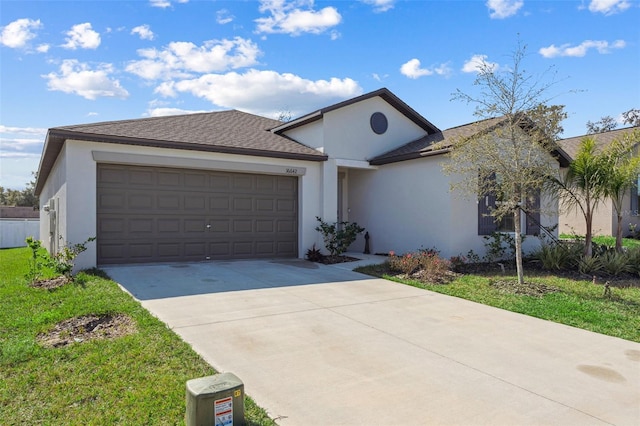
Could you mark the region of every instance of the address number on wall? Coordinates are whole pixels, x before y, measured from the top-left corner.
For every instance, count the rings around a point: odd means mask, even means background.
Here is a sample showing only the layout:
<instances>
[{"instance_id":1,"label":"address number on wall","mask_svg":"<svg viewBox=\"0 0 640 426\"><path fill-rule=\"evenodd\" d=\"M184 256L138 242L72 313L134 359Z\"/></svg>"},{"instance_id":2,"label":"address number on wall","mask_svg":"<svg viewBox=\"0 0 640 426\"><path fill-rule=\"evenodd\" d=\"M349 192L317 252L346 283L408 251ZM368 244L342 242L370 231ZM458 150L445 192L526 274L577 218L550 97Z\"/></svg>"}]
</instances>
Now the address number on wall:
<instances>
[{"instance_id":1,"label":"address number on wall","mask_svg":"<svg viewBox=\"0 0 640 426\"><path fill-rule=\"evenodd\" d=\"M287 174L298 174L298 169L296 168L286 168L285 170Z\"/></svg>"}]
</instances>

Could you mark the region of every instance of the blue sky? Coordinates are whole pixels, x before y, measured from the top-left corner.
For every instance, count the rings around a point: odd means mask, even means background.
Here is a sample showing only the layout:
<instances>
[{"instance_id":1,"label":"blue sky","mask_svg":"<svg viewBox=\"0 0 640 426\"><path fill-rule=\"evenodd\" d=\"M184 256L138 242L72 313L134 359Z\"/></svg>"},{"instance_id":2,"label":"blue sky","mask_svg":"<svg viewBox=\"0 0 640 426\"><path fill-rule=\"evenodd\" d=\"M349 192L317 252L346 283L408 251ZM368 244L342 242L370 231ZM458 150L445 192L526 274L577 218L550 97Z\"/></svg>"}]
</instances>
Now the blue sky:
<instances>
[{"instance_id":1,"label":"blue sky","mask_svg":"<svg viewBox=\"0 0 640 426\"><path fill-rule=\"evenodd\" d=\"M586 133L585 123L607 115L619 118L622 112L640 107L640 2L632 0L535 1L531 0L425 1L373 0L351 1L270 0L248 1L139 0L135 1L0 1L0 187L22 189L38 165L47 128L58 126L182 113L235 109L275 118L284 111L294 117L385 86L442 130L474 121L473 106L450 100L455 90L476 94L473 84L478 60L493 64L500 70L507 70L519 39L529 52L522 67L535 77L552 67L558 81L549 91L554 103L565 105L569 117L564 123L564 138Z\"/></svg>"}]
</instances>

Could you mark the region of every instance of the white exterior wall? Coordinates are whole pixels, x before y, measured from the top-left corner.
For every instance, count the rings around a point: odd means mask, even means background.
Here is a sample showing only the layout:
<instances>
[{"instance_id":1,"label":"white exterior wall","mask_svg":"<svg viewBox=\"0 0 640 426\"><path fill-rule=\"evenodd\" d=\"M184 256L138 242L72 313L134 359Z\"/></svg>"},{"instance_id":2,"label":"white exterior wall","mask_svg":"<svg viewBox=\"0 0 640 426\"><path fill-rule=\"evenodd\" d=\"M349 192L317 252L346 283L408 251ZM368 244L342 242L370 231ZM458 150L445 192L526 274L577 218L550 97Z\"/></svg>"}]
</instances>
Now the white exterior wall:
<instances>
[{"instance_id":1,"label":"white exterior wall","mask_svg":"<svg viewBox=\"0 0 640 426\"><path fill-rule=\"evenodd\" d=\"M252 166L266 165L281 166L287 168L305 168L305 174L299 177L299 243L298 252L300 257L304 257L306 249L319 241L317 233L314 229L316 225L315 216L322 216L322 202L320 186L322 163L316 162L190 151L68 140L44 187L40 198L43 206L52 197L57 197L60 202L59 221L60 233L66 243L80 243L91 237L96 236L97 163L94 159L94 152L107 153L120 153L147 156L149 162L121 163L164 166L171 167L186 167L181 165L170 166L165 163L167 159L178 162L188 160L198 161L198 168L202 168L202 160L224 161L237 165L236 172L260 173L252 170ZM93 267L97 265L97 249L95 243L89 243L87 251L78 256L76 263L77 270ZM41 239L45 239L49 232L47 215L41 212Z\"/></svg>"},{"instance_id":2,"label":"white exterior wall","mask_svg":"<svg viewBox=\"0 0 640 426\"><path fill-rule=\"evenodd\" d=\"M375 97L324 114L324 152L335 159L361 160L368 160L426 135L425 131L381 98ZM375 134L370 126L370 116L376 112L381 112L388 118L388 130L382 135Z\"/></svg>"},{"instance_id":3,"label":"white exterior wall","mask_svg":"<svg viewBox=\"0 0 640 426\"><path fill-rule=\"evenodd\" d=\"M466 238L477 233L475 222L466 221L464 217L451 214L454 207L449 189L448 178L441 171L439 163L442 157L432 157L419 160L407 161L385 165L374 171L360 170L349 170L349 220L366 228L370 235L370 248L372 253L386 253L393 251L400 253L426 248L436 247L442 255L447 257L452 255L452 242L457 238ZM358 251L365 246L360 238L351 249Z\"/></svg>"},{"instance_id":4,"label":"white exterior wall","mask_svg":"<svg viewBox=\"0 0 640 426\"><path fill-rule=\"evenodd\" d=\"M320 152L325 152L324 142L323 125L322 119L290 130L285 133L287 137L289 137L309 147L316 149Z\"/></svg>"},{"instance_id":5,"label":"white exterior wall","mask_svg":"<svg viewBox=\"0 0 640 426\"><path fill-rule=\"evenodd\" d=\"M40 207L40 239L44 247L51 252L56 252L61 245L68 241L67 236L67 220L66 216L67 208L67 157L66 159L67 148L65 144L62 149L52 169L42 190L39 199ZM51 221L51 213L46 211L46 207L50 206L50 201L54 202L55 219Z\"/></svg>"},{"instance_id":6,"label":"white exterior wall","mask_svg":"<svg viewBox=\"0 0 640 426\"><path fill-rule=\"evenodd\" d=\"M387 253L392 250L399 254L424 249L435 248L446 258L466 253L471 250L483 257L486 251L484 236L478 234L478 207L476 198L465 198L463 194L450 191L450 177L442 173L441 162L450 160L443 156L434 156L380 166L378 170L348 170L349 194L349 221L356 222L370 233L370 248L372 253ZM557 224L557 207L550 197L543 197L540 204L544 207L540 222L547 227ZM539 248L540 240L536 236L526 236L522 249L526 253ZM350 249L357 252L364 249L364 240L361 235ZM522 224L524 232L526 222L523 214Z\"/></svg>"}]
</instances>

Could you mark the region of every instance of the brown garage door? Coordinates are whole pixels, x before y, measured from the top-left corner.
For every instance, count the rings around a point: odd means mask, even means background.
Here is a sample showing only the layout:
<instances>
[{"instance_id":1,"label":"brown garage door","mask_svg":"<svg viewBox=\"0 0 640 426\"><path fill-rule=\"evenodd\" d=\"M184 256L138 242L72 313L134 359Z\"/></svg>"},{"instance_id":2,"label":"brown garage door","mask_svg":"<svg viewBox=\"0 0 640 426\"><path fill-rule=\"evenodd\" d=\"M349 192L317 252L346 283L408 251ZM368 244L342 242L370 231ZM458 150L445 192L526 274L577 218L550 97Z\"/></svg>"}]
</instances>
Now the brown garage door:
<instances>
[{"instance_id":1,"label":"brown garage door","mask_svg":"<svg viewBox=\"0 0 640 426\"><path fill-rule=\"evenodd\" d=\"M276 257L297 257L297 223L298 222L297 177L122 165L99 164L97 170L97 239L99 264L130 263Z\"/></svg>"}]
</instances>

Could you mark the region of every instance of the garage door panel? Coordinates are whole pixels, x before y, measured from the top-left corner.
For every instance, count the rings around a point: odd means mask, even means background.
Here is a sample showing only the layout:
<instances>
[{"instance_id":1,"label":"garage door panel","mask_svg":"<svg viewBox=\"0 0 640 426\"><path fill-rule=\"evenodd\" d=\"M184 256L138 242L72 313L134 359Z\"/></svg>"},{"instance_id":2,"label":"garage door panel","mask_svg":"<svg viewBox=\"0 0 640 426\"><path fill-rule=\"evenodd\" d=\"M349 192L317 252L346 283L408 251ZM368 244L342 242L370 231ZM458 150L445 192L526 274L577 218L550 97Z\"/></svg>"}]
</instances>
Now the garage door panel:
<instances>
[{"instance_id":1,"label":"garage door panel","mask_svg":"<svg viewBox=\"0 0 640 426\"><path fill-rule=\"evenodd\" d=\"M175 233L179 233L181 229L181 220L174 218L161 218L156 220L157 226L157 230L158 234Z\"/></svg>"},{"instance_id":2,"label":"garage door panel","mask_svg":"<svg viewBox=\"0 0 640 426\"><path fill-rule=\"evenodd\" d=\"M130 233L136 233L153 234L155 226L155 220L148 218L140 218L136 219L130 219L128 222L128 228Z\"/></svg>"},{"instance_id":3,"label":"garage door panel","mask_svg":"<svg viewBox=\"0 0 640 426\"><path fill-rule=\"evenodd\" d=\"M154 186L156 185L153 172L149 170L143 169L132 169L127 172L122 174L125 178L125 183L131 185Z\"/></svg>"},{"instance_id":4,"label":"garage door panel","mask_svg":"<svg viewBox=\"0 0 640 426\"><path fill-rule=\"evenodd\" d=\"M293 177L139 166L107 165L99 164L97 196L98 263L119 263L243 258L258 257L297 257L297 178Z\"/></svg>"},{"instance_id":5,"label":"garage door panel","mask_svg":"<svg viewBox=\"0 0 640 426\"><path fill-rule=\"evenodd\" d=\"M251 220L237 220L237 219L232 221L233 225L233 233L251 233L253 229L253 221Z\"/></svg>"},{"instance_id":6,"label":"garage door panel","mask_svg":"<svg viewBox=\"0 0 640 426\"><path fill-rule=\"evenodd\" d=\"M259 233L273 233L274 229L275 229L273 220L256 220L256 232Z\"/></svg>"}]
</instances>

